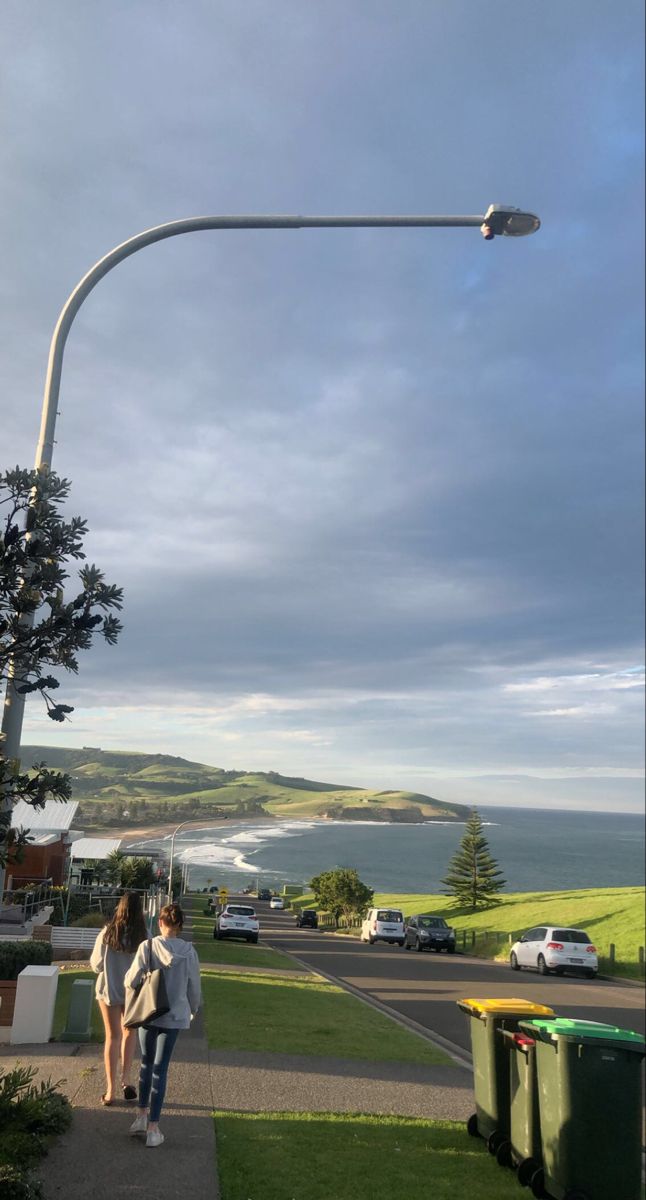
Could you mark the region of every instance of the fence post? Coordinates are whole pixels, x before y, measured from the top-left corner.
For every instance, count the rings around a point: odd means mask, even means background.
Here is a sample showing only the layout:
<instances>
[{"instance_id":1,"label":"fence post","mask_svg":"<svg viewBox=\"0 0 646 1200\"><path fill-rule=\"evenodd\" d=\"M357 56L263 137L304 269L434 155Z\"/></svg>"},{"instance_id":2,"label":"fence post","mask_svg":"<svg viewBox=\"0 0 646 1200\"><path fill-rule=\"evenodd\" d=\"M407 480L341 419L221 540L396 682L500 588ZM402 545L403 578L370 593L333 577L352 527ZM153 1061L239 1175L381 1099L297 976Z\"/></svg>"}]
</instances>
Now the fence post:
<instances>
[{"instance_id":1,"label":"fence post","mask_svg":"<svg viewBox=\"0 0 646 1200\"><path fill-rule=\"evenodd\" d=\"M610 942L609 949L609 960L611 964L615 964L615 944Z\"/></svg>"},{"instance_id":2,"label":"fence post","mask_svg":"<svg viewBox=\"0 0 646 1200\"><path fill-rule=\"evenodd\" d=\"M645 958L644 946L640 946L638 950L638 960L640 968L643 970L644 966Z\"/></svg>"},{"instance_id":3,"label":"fence post","mask_svg":"<svg viewBox=\"0 0 646 1200\"><path fill-rule=\"evenodd\" d=\"M510 932L508 935L508 943L510 946L513 945L515 939L513 933Z\"/></svg>"},{"instance_id":4,"label":"fence post","mask_svg":"<svg viewBox=\"0 0 646 1200\"><path fill-rule=\"evenodd\" d=\"M467 933L466 929L462 929L462 946L464 952L466 949Z\"/></svg>"},{"instance_id":5,"label":"fence post","mask_svg":"<svg viewBox=\"0 0 646 1200\"><path fill-rule=\"evenodd\" d=\"M475 947L476 941L476 931L475 929L471 931L471 943L472 947Z\"/></svg>"}]
</instances>

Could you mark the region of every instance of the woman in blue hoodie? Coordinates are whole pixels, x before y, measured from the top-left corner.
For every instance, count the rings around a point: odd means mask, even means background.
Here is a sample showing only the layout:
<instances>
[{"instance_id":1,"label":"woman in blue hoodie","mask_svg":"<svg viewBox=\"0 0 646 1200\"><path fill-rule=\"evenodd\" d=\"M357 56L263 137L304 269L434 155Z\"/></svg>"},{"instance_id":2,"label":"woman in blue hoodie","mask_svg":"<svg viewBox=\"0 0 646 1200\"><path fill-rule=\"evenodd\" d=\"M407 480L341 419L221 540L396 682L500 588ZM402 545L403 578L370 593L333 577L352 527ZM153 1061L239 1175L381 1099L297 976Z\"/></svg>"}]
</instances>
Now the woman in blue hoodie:
<instances>
[{"instance_id":1,"label":"woman in blue hoodie","mask_svg":"<svg viewBox=\"0 0 646 1200\"><path fill-rule=\"evenodd\" d=\"M165 1094L168 1070L175 1044L180 1030L189 1028L191 1020L200 1007L201 999L199 961L193 945L180 937L185 918L179 904L171 903L162 908L159 917L160 935L151 940L152 963L148 959L149 949L147 940L139 946L134 961L125 978L125 986L136 987L150 966L163 969L170 1011L138 1031L142 1056L139 1080L139 1113L129 1130L131 1134L146 1133L146 1147L156 1147L163 1143L164 1137L159 1128L159 1119Z\"/></svg>"}]
</instances>

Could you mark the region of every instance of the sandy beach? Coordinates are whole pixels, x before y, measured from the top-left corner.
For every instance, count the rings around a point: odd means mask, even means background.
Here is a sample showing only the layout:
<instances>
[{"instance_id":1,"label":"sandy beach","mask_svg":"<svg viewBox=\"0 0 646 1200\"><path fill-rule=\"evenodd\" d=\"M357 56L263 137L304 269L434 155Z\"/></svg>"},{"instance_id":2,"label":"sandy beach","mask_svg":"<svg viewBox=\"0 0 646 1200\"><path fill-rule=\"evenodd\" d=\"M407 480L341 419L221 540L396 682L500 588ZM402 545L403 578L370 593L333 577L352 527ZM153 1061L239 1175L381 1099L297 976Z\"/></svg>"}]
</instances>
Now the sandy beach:
<instances>
[{"instance_id":1,"label":"sandy beach","mask_svg":"<svg viewBox=\"0 0 646 1200\"><path fill-rule=\"evenodd\" d=\"M156 838L165 837L173 833L179 823L173 822L163 824L142 826L134 828L130 827L115 828L109 827L93 829L89 836L121 838L126 843L144 838ZM260 825L273 824L277 818L269 816L265 817L253 816L246 817L238 816L232 818L222 819L213 819L206 817L182 823L182 832L195 829L227 827L233 823L242 821L246 824Z\"/></svg>"}]
</instances>

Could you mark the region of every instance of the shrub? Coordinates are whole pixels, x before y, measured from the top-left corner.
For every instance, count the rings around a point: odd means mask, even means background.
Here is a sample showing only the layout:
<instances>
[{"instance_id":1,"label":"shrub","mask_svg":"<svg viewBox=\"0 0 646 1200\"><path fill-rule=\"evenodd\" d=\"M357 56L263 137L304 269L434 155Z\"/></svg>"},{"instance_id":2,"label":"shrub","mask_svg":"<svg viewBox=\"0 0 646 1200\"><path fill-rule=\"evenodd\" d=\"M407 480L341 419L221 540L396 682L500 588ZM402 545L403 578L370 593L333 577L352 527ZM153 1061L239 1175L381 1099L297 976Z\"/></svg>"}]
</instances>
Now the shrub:
<instances>
[{"instance_id":1,"label":"shrub","mask_svg":"<svg viewBox=\"0 0 646 1200\"><path fill-rule=\"evenodd\" d=\"M3 1200L42 1200L42 1189L39 1181L28 1178L17 1168L8 1164L4 1165L0 1164L0 1195Z\"/></svg>"},{"instance_id":2,"label":"shrub","mask_svg":"<svg viewBox=\"0 0 646 1200\"><path fill-rule=\"evenodd\" d=\"M102 928L107 922L107 918L103 913L95 912L89 912L82 916L70 922L70 925L79 928Z\"/></svg>"},{"instance_id":3,"label":"shrub","mask_svg":"<svg viewBox=\"0 0 646 1200\"><path fill-rule=\"evenodd\" d=\"M16 980L24 967L31 965L49 965L52 960L52 946L48 943L29 940L15 941L0 942L0 979L6 981Z\"/></svg>"},{"instance_id":4,"label":"shrub","mask_svg":"<svg viewBox=\"0 0 646 1200\"><path fill-rule=\"evenodd\" d=\"M49 1140L67 1130L72 1120L72 1108L66 1097L56 1090L57 1086L49 1080L34 1084L35 1068L17 1066L9 1071L0 1070L0 1127L3 1131L0 1146L0 1168L11 1165L19 1170L28 1169L41 1157L47 1153ZM5 1192L0 1185L0 1196L5 1200Z\"/></svg>"}]
</instances>

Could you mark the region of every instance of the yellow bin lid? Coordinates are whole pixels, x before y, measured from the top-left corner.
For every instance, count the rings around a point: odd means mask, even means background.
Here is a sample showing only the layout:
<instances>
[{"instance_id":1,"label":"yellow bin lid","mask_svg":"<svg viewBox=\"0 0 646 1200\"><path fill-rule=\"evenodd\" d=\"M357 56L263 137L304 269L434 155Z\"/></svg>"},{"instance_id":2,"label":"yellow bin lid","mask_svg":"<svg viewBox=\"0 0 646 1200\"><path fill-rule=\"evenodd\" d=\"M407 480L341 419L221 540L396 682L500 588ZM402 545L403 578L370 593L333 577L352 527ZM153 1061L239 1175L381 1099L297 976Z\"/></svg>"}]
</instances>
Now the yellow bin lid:
<instances>
[{"instance_id":1,"label":"yellow bin lid","mask_svg":"<svg viewBox=\"0 0 646 1200\"><path fill-rule=\"evenodd\" d=\"M492 998L490 999L464 999L457 1002L462 1009L470 1012L475 1016L483 1017L488 1016L506 1016L517 1017L532 1014L536 1016L554 1016L554 1010L544 1005L539 1004L520 998Z\"/></svg>"}]
</instances>

